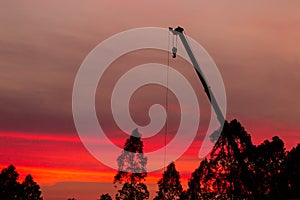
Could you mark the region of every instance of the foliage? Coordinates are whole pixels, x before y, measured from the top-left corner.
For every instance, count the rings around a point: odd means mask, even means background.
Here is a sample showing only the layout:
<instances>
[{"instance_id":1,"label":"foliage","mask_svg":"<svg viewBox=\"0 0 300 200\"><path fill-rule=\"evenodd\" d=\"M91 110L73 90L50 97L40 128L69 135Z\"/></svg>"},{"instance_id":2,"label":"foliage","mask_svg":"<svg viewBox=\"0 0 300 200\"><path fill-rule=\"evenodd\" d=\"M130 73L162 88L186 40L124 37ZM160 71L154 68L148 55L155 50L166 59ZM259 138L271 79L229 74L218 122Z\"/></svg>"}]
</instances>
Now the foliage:
<instances>
[{"instance_id":1,"label":"foliage","mask_svg":"<svg viewBox=\"0 0 300 200\"><path fill-rule=\"evenodd\" d=\"M201 161L199 167L193 172L188 184L187 190L183 191L180 181L180 176L173 162L169 165L158 183L158 189L157 194L154 200L210 200L229 199L246 200L262 199L269 200L300 199L300 144L289 152L286 151L283 141L279 137L274 136L271 141L266 140L260 145L253 145L251 137L236 119L229 123L226 121L222 131L216 132L211 136L212 140L219 136L217 141L209 156ZM124 184L122 190L119 190L116 199L144 199L148 198L149 192L139 192L148 190L143 182L141 189L137 189L138 181L143 180L146 175L143 172L143 162L147 162L145 157L134 155L127 155L125 150L118 159L119 163L128 163L119 166L120 172L115 176L115 180L122 180ZM123 149L135 152L141 152L142 143L138 137L128 139ZM142 172L134 176L134 173L122 172L131 168L133 166ZM145 196L138 194L148 194Z\"/></svg>"},{"instance_id":2,"label":"foliage","mask_svg":"<svg viewBox=\"0 0 300 200\"><path fill-rule=\"evenodd\" d=\"M112 200L111 196L108 194L103 194L100 196L100 200Z\"/></svg>"},{"instance_id":3,"label":"foliage","mask_svg":"<svg viewBox=\"0 0 300 200\"><path fill-rule=\"evenodd\" d=\"M35 182L30 174L29 175L28 174L22 184L22 197L27 200L42 200L41 195L40 186Z\"/></svg>"},{"instance_id":4,"label":"foliage","mask_svg":"<svg viewBox=\"0 0 300 200\"><path fill-rule=\"evenodd\" d=\"M193 172L188 182L188 188L184 192L180 180L180 176L173 162L167 166L167 168L162 177L158 182L158 189L157 194L154 200L210 200L229 199L246 200L258 199L271 200L300 199L300 143L289 152L285 149L283 141L279 137L275 136L271 140L265 140L263 143L256 146L252 143L250 136L236 119L229 123L225 122L223 130L212 135L212 139L216 138L216 134L220 133L219 138L209 156L201 161L198 168ZM120 187L117 192L116 196L116 200L143 200L149 198L149 192L145 183L145 179L147 175L146 169L147 159L143 153L143 143L141 140L141 134L135 129L131 136L127 139L122 152L118 159L119 170L114 179L114 184L116 188ZM0 176L0 200L43 200L40 187L33 179L31 175L27 175L23 182L19 182L19 175L14 166L11 165L1 171ZM109 194L102 194L99 200L113 200ZM75 200L73 197L67 200Z\"/></svg>"},{"instance_id":5,"label":"foliage","mask_svg":"<svg viewBox=\"0 0 300 200\"><path fill-rule=\"evenodd\" d=\"M266 139L263 143L256 147L254 154L254 158L252 162L253 167L255 172L253 175L256 185L257 194L256 198L265 199L270 197L271 189L273 194L275 188L280 185L284 187L280 179L283 172L284 168L283 164L287 154L285 150L283 142L278 136L273 137L271 142ZM284 199L284 194L283 197L279 199ZM279 188L282 189L284 188ZM275 198L270 198L273 199Z\"/></svg>"},{"instance_id":6,"label":"foliage","mask_svg":"<svg viewBox=\"0 0 300 200\"><path fill-rule=\"evenodd\" d=\"M235 120L229 123L225 122L223 129L220 136L213 149L210 155L210 162L209 162L211 173L206 176L210 176L206 178L208 187L213 190L208 193L215 193L213 196L220 199L243 199L251 194L255 194L255 190L254 181L252 178L251 164L250 161L251 154L254 149L251 139L250 135L246 132L239 122Z\"/></svg>"},{"instance_id":7,"label":"foliage","mask_svg":"<svg viewBox=\"0 0 300 200\"><path fill-rule=\"evenodd\" d=\"M285 194L285 198L291 199L295 199L300 198L300 144L299 144L289 152L283 164L283 171L282 176L279 177L279 180L277 180L277 183L282 183L280 184L274 185L278 187L273 186L271 189L271 197L281 197L283 196L279 194Z\"/></svg>"},{"instance_id":8,"label":"foliage","mask_svg":"<svg viewBox=\"0 0 300 200\"><path fill-rule=\"evenodd\" d=\"M132 133L131 137L125 142L124 149L122 153L118 158L118 164L119 170L117 174L115 175L114 180L115 187L121 184L121 189L119 189L116 195L116 200L140 200L149 198L149 192L144 182L147 175L146 169L147 159L143 153L143 143L141 140L141 135L136 128Z\"/></svg>"},{"instance_id":9,"label":"foliage","mask_svg":"<svg viewBox=\"0 0 300 200\"><path fill-rule=\"evenodd\" d=\"M225 122L224 127L219 138L210 154L209 159L205 159L200 162L200 166L193 173L191 178L188 183L187 195L187 199L195 200L210 199L208 200L219 199L279 199L300 198L300 145L288 152L285 150L283 141L277 136L273 137L272 141L266 140L261 144L257 146L253 145L250 136L236 119L229 123Z\"/></svg>"},{"instance_id":10,"label":"foliage","mask_svg":"<svg viewBox=\"0 0 300 200\"><path fill-rule=\"evenodd\" d=\"M168 165L166 170L163 174L163 177L158 181L158 185L159 189L157 193L157 196L153 199L156 200L179 200L182 196L182 190L183 192L182 186L180 182L180 176L178 171L176 170L174 162L172 162L172 163Z\"/></svg>"},{"instance_id":11,"label":"foliage","mask_svg":"<svg viewBox=\"0 0 300 200\"><path fill-rule=\"evenodd\" d=\"M24 181L21 183L18 182L19 175L16 170L16 168L12 165L11 165L1 171L0 178L0 199L3 200L34 200L42 200L41 194L40 187L33 179L31 175L27 175Z\"/></svg>"},{"instance_id":12,"label":"foliage","mask_svg":"<svg viewBox=\"0 0 300 200\"><path fill-rule=\"evenodd\" d=\"M12 165L9 166L1 171L0 178L0 199L3 200L15 200L19 199L20 196L21 186L17 181L18 181L19 175L16 170L16 168Z\"/></svg>"},{"instance_id":13,"label":"foliage","mask_svg":"<svg viewBox=\"0 0 300 200\"><path fill-rule=\"evenodd\" d=\"M193 172L191 178L188 183L188 189L186 193L187 194L187 198L185 199L190 199L203 200L211 198L209 197L215 192L209 187L211 184L209 181L211 176L213 175L211 170L210 165L207 159L203 159L200 163L199 167Z\"/></svg>"}]
</instances>

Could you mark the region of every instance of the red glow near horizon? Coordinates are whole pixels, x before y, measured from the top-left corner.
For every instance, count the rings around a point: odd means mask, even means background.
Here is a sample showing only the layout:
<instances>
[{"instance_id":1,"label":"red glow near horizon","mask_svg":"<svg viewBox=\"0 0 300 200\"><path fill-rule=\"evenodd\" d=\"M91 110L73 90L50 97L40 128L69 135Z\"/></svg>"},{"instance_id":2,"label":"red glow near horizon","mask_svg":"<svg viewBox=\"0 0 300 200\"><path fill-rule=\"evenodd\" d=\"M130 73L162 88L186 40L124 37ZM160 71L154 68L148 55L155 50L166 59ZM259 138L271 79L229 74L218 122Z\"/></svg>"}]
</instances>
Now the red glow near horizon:
<instances>
[{"instance_id":1,"label":"red glow near horizon","mask_svg":"<svg viewBox=\"0 0 300 200\"><path fill-rule=\"evenodd\" d=\"M2 153L1 158L0 169L6 167L10 164L16 165L17 170L20 174L20 179L23 179L26 174L32 174L37 182L43 185L53 184L57 182L72 181L95 182L112 182L114 176L116 171L105 166L91 156L81 143L80 139L78 137L66 136L40 135L31 133L2 133L0 135L0 149ZM161 173L160 171L149 174L146 182L157 182Z\"/></svg>"},{"instance_id":2,"label":"red glow near horizon","mask_svg":"<svg viewBox=\"0 0 300 200\"><path fill-rule=\"evenodd\" d=\"M0 142L1 160L0 167L1 169L11 164L15 165L20 175L20 180L27 174L32 174L39 183L43 185L53 184L57 182L72 181L95 182L112 182L114 174L117 172L105 166L91 156L83 146L77 135L61 135L57 136L52 134L20 133L14 133L0 132ZM186 183L190 175L199 164L198 151L202 141L195 141L178 161L176 161L176 165L182 176L182 182ZM147 180L148 183L156 183L161 176L161 171L149 173ZM295 143L294 137L289 140L287 136L284 140L284 142L289 144L287 150L293 147ZM265 139L269 139L260 134L259 137L252 137L254 143L261 142ZM295 134L296 137L298 133L290 133L289 135ZM126 141L119 141L120 145Z\"/></svg>"},{"instance_id":3,"label":"red glow near horizon","mask_svg":"<svg viewBox=\"0 0 300 200\"><path fill-rule=\"evenodd\" d=\"M286 149L290 150L300 142L300 96L299 92L300 78L300 23L300 1L271 1L235 1L229 3L225 1L176 1L136 1L117 1L113 0L95 1L28 1L1 1L0 40L0 66L1 72L0 95L0 169L13 163L20 175L20 182L29 172L42 187L44 200L65 200L70 197L82 200L89 199L99 199L99 193L113 193L112 181L116 171L105 166L93 157L84 146L76 132L72 116L72 93L75 79L81 64L88 54L101 42L115 34L134 28L149 27L166 27L179 25L185 28L185 33L201 44L211 56L221 73L226 91L228 120L237 119L251 136L253 143L257 145L278 135L284 142ZM192 66L180 58L168 60L169 53L148 49L123 55L113 63L106 72L107 76L101 78L95 95L95 107L99 123L112 142L122 148L128 136L119 130L111 115L110 99L114 84L130 69L141 64L150 63L167 64L184 75L193 87L198 98L201 111L200 126L195 140L190 147L175 163L185 186L192 173L199 165L198 152L210 119L210 105ZM149 123L148 107L154 103L164 106L166 94L164 88L151 87L145 91L139 90L133 96L133 103L129 107L134 121L141 126ZM170 93L169 98L168 133L167 142L172 140L178 127L180 116L175 96ZM164 146L164 135L160 132L155 137L143 140L145 153ZM152 187L150 195L155 195L156 184L163 170L149 173L145 183ZM111 183L106 187L85 185L84 182L100 182ZM114 51L113 47L106 52ZM76 187L74 182L80 182Z\"/></svg>"}]
</instances>

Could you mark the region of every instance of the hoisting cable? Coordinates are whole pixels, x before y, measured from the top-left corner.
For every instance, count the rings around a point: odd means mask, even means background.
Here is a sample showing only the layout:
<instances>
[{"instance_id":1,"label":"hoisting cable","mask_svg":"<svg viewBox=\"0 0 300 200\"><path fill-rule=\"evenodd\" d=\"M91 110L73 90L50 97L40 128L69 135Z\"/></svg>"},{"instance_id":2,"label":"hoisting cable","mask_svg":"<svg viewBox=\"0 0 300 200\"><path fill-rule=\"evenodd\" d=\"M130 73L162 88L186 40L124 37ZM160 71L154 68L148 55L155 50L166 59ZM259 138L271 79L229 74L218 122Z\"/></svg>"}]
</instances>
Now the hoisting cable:
<instances>
[{"instance_id":1,"label":"hoisting cable","mask_svg":"<svg viewBox=\"0 0 300 200\"><path fill-rule=\"evenodd\" d=\"M164 143L164 171L165 173L166 163L166 148L167 142L168 124L168 95L169 91L168 87L169 83L169 76L170 58L170 33L168 30L168 42L167 63L166 81L166 87L165 100L166 118L165 126ZM173 40L174 42L174 37Z\"/></svg>"}]
</instances>

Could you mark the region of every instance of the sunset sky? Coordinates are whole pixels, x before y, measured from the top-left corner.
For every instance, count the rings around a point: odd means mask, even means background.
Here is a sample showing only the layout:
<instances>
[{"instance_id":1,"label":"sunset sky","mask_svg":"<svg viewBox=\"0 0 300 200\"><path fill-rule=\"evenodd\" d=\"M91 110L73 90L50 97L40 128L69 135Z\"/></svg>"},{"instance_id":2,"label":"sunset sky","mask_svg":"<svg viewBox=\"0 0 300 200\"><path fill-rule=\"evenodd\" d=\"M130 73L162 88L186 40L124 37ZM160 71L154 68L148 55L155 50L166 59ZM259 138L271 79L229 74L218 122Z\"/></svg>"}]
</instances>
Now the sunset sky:
<instances>
[{"instance_id":1,"label":"sunset sky","mask_svg":"<svg viewBox=\"0 0 300 200\"><path fill-rule=\"evenodd\" d=\"M0 169L11 164L15 165L22 178L29 172L41 186L45 200L62 200L72 196L80 200L99 198L100 194L106 192L115 193L112 183L116 171L105 166L93 157L82 144L76 131L72 114L72 89L76 74L83 60L94 47L112 35L129 29L141 27L166 27L179 25L185 28L187 34L201 44L209 53L217 65L223 79L227 97L227 120L238 119L252 137L254 144L258 144L276 135L283 139L288 150L300 143L300 96L299 92L300 80L300 1L242 1L219 2L194 0L190 1L141 1L91 0L39 1L35 0L19 1L12 0L0 2L0 111ZM171 66L189 77L200 101L202 119L196 140L182 157L176 161L176 165L182 176L184 184L199 163L198 153L210 114L209 105L196 75L191 67L179 58L170 62ZM111 79L106 79L97 89L96 100L97 114L112 140L122 148L127 136L116 128L107 112L107 105L103 105L111 91ZM111 65L111 77L117 77L125 70L138 64L156 61L166 64L166 52L148 50L139 52L134 52L122 57ZM134 119L143 124L147 123L147 107L154 102L164 103L164 88L149 86L148 90L136 92L134 105L139 105L132 109ZM170 140L172 139L178 116L176 99L171 94L170 101L171 112L170 121ZM144 141L146 152L160 147L165 143L161 134ZM149 173L146 183L154 196L155 184L160 177L162 171Z\"/></svg>"}]
</instances>

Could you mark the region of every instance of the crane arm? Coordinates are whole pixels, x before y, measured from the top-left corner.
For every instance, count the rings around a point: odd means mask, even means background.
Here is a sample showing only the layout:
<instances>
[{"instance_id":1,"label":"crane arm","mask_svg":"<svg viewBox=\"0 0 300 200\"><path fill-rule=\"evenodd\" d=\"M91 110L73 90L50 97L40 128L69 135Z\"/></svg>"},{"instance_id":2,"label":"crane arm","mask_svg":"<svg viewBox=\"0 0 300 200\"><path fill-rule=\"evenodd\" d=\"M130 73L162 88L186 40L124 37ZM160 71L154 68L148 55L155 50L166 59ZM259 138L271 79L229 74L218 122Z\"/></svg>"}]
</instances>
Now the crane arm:
<instances>
[{"instance_id":1,"label":"crane arm","mask_svg":"<svg viewBox=\"0 0 300 200\"><path fill-rule=\"evenodd\" d=\"M183 33L184 29L180 27L178 27L174 29L173 28L169 28L169 29L174 35L178 35L190 59L198 76L206 94L217 116L217 118L221 126L222 126L225 120L225 119L219 106L213 93L208 85L204 75L200 68L200 67L194 55L185 35ZM176 54L175 56L172 57L176 57Z\"/></svg>"}]
</instances>

